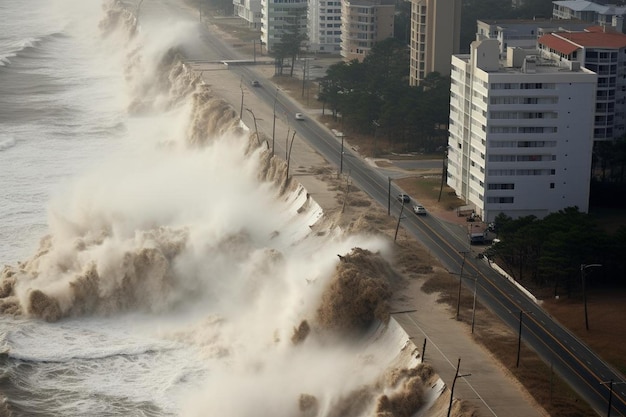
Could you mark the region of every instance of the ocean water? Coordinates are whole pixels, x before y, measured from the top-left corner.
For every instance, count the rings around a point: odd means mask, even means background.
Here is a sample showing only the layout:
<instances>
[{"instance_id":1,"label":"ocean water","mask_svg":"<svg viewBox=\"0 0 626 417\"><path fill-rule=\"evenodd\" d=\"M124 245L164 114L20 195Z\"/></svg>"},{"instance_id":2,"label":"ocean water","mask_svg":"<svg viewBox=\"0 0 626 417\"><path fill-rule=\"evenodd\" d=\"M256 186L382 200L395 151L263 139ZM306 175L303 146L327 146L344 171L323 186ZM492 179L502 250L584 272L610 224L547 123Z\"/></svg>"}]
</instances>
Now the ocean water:
<instances>
[{"instance_id":1,"label":"ocean water","mask_svg":"<svg viewBox=\"0 0 626 417\"><path fill-rule=\"evenodd\" d=\"M403 391L402 384L384 382L388 369L413 363L401 330L383 337L381 328L355 340L315 331L298 341L294 336L304 323L314 323L338 269L338 254L348 255L356 247L388 257L388 242L381 238L347 235L323 224L323 212L296 183L283 191L285 167L256 145L232 108L218 98L179 62L175 50L198 28L190 21L146 27L117 3L77 0L3 0L0 5L0 262L5 265L0 280L0 416L374 416L379 397Z\"/></svg>"}]
</instances>

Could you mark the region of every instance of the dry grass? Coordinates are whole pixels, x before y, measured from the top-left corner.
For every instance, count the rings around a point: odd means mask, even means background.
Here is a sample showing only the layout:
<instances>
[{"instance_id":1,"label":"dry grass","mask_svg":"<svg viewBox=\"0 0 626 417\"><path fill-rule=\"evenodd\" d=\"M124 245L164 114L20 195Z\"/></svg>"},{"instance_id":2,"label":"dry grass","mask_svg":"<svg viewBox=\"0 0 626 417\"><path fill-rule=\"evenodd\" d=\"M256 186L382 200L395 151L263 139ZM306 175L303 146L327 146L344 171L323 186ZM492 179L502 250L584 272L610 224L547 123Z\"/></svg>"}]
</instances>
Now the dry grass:
<instances>
[{"instance_id":1,"label":"dry grass","mask_svg":"<svg viewBox=\"0 0 626 417\"><path fill-rule=\"evenodd\" d=\"M544 300L543 307L564 326L568 329L622 373L626 372L626 326L622 326L623 320L626 316L626 295L623 291L589 290L587 297L589 331L585 329L584 306L581 296L569 298L551 299Z\"/></svg>"},{"instance_id":2,"label":"dry grass","mask_svg":"<svg viewBox=\"0 0 626 417\"><path fill-rule=\"evenodd\" d=\"M539 404L552 416L592 417L597 415L570 387L553 372L550 366L545 364L537 354L523 344L520 353L520 366L516 368L517 352L517 334L478 302L475 313L475 321L474 336L475 340L486 348L508 373L518 380L535 400ZM427 293L439 293L439 302L444 303L456 311L457 303L458 280L448 274L441 273L427 280L421 288ZM462 292L458 319L470 328L472 319L473 295L466 290Z\"/></svg>"}]
</instances>

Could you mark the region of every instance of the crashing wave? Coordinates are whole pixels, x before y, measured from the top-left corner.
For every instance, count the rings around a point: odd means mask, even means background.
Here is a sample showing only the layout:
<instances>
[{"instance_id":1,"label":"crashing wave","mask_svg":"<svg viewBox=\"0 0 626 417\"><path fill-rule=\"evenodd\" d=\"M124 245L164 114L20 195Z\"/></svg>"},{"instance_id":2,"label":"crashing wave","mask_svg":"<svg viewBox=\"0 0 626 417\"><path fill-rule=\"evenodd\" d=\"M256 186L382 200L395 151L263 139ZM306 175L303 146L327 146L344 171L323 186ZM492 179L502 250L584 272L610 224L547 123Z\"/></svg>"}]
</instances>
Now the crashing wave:
<instances>
[{"instance_id":1,"label":"crashing wave","mask_svg":"<svg viewBox=\"0 0 626 417\"><path fill-rule=\"evenodd\" d=\"M288 247L309 237L298 234L284 238L275 230L271 236L263 235L277 247L256 247L259 237L246 229L221 231L219 223L209 226L173 221L162 225L158 216L133 223L116 209L105 210L95 201L81 202L80 219L62 217L51 235L44 237L36 254L29 260L3 269L0 276L0 312L52 321L90 315L109 315L129 311L159 313L186 305L201 298L203 304L220 303L236 306L255 304L259 308L274 308L282 302L274 297L281 285L295 293L301 285L310 290L317 306L308 305L303 294L296 295L287 318L275 318L276 323L261 323L277 329L257 361L246 361L239 370L227 360L224 378L244 375L251 391L255 382L276 382L263 355L280 355L280 360L313 351L349 334L349 344L364 345L360 355L346 348L355 365L368 378L354 382L345 371L346 386L308 388L290 387L298 392L278 392L281 402L289 400L293 415L339 417L371 415L382 417L410 417L424 404L427 391L437 379L431 368L418 362L415 348L407 349L408 337L389 316L390 281L396 278L382 253L356 247L341 256L333 272L329 270L326 279L317 280L320 271L306 271L310 276L291 277L294 283L275 278L287 268L281 247ZM271 156L262 139L251 133L241 123L234 108L216 95L184 63L176 48L167 48L149 59L143 55L140 46L128 54L127 79L131 87L130 114L143 115L185 108L188 116L184 144L188 151L201 152L226 137L234 143L244 142L241 148L256 170L257 188L283 196L283 203L297 205L289 214L306 218L306 234L318 236L310 227L322 219L321 210L302 186L287 178L286 161ZM237 319L246 320L258 319L254 311L202 323L202 332L190 330L171 335L172 339L192 341L206 350L208 358L232 359L246 339L228 326L238 324ZM126 32L127 40L137 37L137 19L117 1L107 1L106 17L100 24L104 37ZM228 272L241 268L241 282L216 282L214 276L235 281ZM203 233L213 236L211 242L197 238ZM250 324L249 331L259 331L253 336L268 337ZM385 362L386 370L381 370L374 357ZM208 261L193 267L190 259ZM307 379L305 373L297 373L298 379ZM205 412L213 404L198 408ZM300 360L300 366L307 366L308 362ZM273 398L261 398L270 404Z\"/></svg>"}]
</instances>

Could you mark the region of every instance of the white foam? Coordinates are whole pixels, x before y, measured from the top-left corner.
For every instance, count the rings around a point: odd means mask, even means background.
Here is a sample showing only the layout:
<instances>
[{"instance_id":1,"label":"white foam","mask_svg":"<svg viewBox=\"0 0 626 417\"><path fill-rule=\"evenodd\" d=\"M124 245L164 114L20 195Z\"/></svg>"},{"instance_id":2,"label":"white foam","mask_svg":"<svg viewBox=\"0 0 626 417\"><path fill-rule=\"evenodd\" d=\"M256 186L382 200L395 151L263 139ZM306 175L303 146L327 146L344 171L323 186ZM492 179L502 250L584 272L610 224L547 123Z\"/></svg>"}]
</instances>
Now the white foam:
<instances>
[{"instance_id":1,"label":"white foam","mask_svg":"<svg viewBox=\"0 0 626 417\"><path fill-rule=\"evenodd\" d=\"M0 151L3 151L11 148L15 146L16 144L16 140L12 137L8 137L4 135L0 134Z\"/></svg>"}]
</instances>

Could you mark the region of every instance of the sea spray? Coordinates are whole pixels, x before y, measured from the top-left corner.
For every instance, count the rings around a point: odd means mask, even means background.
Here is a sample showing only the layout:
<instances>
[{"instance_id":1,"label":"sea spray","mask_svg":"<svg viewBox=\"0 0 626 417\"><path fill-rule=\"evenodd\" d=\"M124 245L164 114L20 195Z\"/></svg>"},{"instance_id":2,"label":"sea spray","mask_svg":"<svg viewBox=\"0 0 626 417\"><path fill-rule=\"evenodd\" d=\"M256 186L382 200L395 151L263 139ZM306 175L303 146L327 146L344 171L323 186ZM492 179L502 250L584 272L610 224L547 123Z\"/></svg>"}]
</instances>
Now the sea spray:
<instances>
[{"instance_id":1,"label":"sea spray","mask_svg":"<svg viewBox=\"0 0 626 417\"><path fill-rule=\"evenodd\" d=\"M338 255L341 261L338 265L335 276L324 294L321 305L318 310L317 319L321 326L327 329L343 333L351 334L365 331L377 320L386 323L389 319L389 301L392 295L388 279L392 269L381 256L360 248L354 248L351 253L344 255Z\"/></svg>"},{"instance_id":2,"label":"sea spray","mask_svg":"<svg viewBox=\"0 0 626 417\"><path fill-rule=\"evenodd\" d=\"M384 262L392 247L382 236L346 236L337 228L320 231L320 209L300 184L287 177L285 162L271 156L262 139L240 124L235 110L212 95L177 58L177 49L168 45L162 52L145 55L140 47L132 50L128 81L133 84L143 65L160 69L143 73L158 89L145 85L131 86L131 109L147 119L152 113L163 119L190 120L181 128L156 138L138 135L130 139L147 139L156 149L145 147L77 182L69 193L60 193L50 205L51 232L31 259L3 271L1 307L16 313L61 322L42 327L45 331L85 317L114 316L112 322L128 320L131 330L142 326L134 315L144 315L151 334L201 353L197 367L206 366L209 371L193 377L183 373L154 387L159 394L185 391L175 400L174 413L183 416L225 415L322 416L352 417L376 415L378 403L393 404L397 393L413 386L400 377L391 385L385 381L385 368L415 363L399 342L386 342L389 283L394 274ZM114 384L100 384L83 398L72 405L74 414L97 414L101 409L119 415L142 411L156 415L168 414L137 395L119 397ZM83 379L94 373L109 382L133 363L143 368L147 357L154 357L151 344L146 351L114 355L109 363L89 357ZM324 298L335 301L337 290L346 299L351 291L367 310L364 320L330 310L320 325L317 315ZM365 280L365 285L331 285L337 274ZM93 338L84 345L97 348L101 339ZM164 395L155 402L168 405L171 400ZM119 360L125 367L108 368ZM352 337L335 332L346 328ZM395 406L386 406L384 413L392 412ZM126 395L127 380L120 378ZM336 254L355 262L342 262ZM92 409L81 409L81 404L90 404ZM103 368L116 370L101 375ZM357 270L361 265L372 271Z\"/></svg>"}]
</instances>

